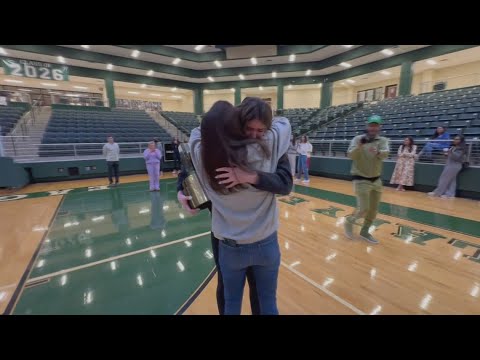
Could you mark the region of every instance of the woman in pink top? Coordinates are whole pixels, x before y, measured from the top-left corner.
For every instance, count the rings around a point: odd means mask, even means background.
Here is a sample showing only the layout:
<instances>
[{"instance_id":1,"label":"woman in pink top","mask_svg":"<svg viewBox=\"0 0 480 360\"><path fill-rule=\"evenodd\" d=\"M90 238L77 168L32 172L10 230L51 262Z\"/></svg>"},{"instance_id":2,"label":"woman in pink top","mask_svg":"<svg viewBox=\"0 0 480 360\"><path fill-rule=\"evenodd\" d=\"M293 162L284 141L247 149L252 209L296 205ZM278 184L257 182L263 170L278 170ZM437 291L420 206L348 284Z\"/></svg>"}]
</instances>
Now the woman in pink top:
<instances>
[{"instance_id":1,"label":"woman in pink top","mask_svg":"<svg viewBox=\"0 0 480 360\"><path fill-rule=\"evenodd\" d=\"M148 143L148 148L144 152L144 158L146 162L147 171L149 176L150 182L150 191L159 191L159 182L160 168L160 164L162 157L162 152L158 149L153 141Z\"/></svg>"}]
</instances>

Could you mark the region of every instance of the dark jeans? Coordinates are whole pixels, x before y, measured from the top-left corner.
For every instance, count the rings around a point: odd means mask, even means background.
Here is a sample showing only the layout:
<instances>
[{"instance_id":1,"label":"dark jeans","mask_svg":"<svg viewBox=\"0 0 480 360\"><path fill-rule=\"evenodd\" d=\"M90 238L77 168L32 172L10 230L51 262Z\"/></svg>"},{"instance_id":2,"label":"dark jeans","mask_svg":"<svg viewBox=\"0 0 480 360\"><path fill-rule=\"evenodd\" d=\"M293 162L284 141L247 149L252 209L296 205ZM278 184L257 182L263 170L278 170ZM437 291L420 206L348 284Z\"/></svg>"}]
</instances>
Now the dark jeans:
<instances>
[{"instance_id":1,"label":"dark jeans","mask_svg":"<svg viewBox=\"0 0 480 360\"><path fill-rule=\"evenodd\" d=\"M219 241L211 232L211 239L212 247L214 258L215 263L217 267L217 276L218 278L216 295L217 299L217 304L220 316L225 314L225 298L223 278L222 272L219 263ZM250 303L252 315L260 315L260 308L257 291L255 279L253 270L250 266L246 271L246 276L249 287Z\"/></svg>"},{"instance_id":2,"label":"dark jeans","mask_svg":"<svg viewBox=\"0 0 480 360\"><path fill-rule=\"evenodd\" d=\"M265 239L255 243L242 245L233 246L223 241L220 242L219 249L219 262L222 273L224 287L225 303L224 315L240 315L244 288L247 270L252 268L255 279L258 300L260 308L260 314L265 315L278 315L278 310L276 300L276 295L280 262L281 258L277 235L276 231Z\"/></svg>"},{"instance_id":3,"label":"dark jeans","mask_svg":"<svg viewBox=\"0 0 480 360\"><path fill-rule=\"evenodd\" d=\"M180 170L181 161L180 158L180 154L174 152L173 161L174 159L174 170Z\"/></svg>"},{"instance_id":4,"label":"dark jeans","mask_svg":"<svg viewBox=\"0 0 480 360\"><path fill-rule=\"evenodd\" d=\"M108 171L108 176L110 184L113 183L113 176L115 176L115 182L118 183L119 181L119 161L107 161Z\"/></svg>"}]
</instances>

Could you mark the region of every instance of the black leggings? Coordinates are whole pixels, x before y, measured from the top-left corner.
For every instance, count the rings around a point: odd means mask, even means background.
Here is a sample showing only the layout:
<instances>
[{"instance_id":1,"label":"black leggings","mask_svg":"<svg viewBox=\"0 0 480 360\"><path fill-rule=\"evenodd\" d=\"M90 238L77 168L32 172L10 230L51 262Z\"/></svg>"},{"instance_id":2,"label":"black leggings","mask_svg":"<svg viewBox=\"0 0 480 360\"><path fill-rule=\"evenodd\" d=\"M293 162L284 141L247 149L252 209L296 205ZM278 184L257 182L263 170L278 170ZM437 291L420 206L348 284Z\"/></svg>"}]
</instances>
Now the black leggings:
<instances>
[{"instance_id":1,"label":"black leggings","mask_svg":"<svg viewBox=\"0 0 480 360\"><path fill-rule=\"evenodd\" d=\"M216 295L217 299L217 304L220 315L224 314L225 301L224 294L224 290L223 279L218 259L219 259L219 239L215 238L213 232L211 234L212 251L213 249L214 260L217 267L217 272L218 278ZM255 280L253 270L250 268L248 268L246 274L247 280L249 287L249 292L251 309L252 315L260 315L260 309L257 292Z\"/></svg>"},{"instance_id":2,"label":"black leggings","mask_svg":"<svg viewBox=\"0 0 480 360\"><path fill-rule=\"evenodd\" d=\"M112 183L113 183L113 175L115 178L116 183L120 182L119 181L119 162L117 161L107 161L108 170L108 174L109 182Z\"/></svg>"}]
</instances>

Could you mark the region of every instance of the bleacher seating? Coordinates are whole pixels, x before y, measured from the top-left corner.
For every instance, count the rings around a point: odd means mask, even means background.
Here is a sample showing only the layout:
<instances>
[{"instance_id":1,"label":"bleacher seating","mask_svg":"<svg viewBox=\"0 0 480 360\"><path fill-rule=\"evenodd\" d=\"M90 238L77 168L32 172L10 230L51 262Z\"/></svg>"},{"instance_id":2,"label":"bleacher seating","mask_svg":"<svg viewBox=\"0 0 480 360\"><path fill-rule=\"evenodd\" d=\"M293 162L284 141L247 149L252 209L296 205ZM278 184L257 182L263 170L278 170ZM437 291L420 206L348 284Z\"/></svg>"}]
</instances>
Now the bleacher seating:
<instances>
[{"instance_id":1,"label":"bleacher seating","mask_svg":"<svg viewBox=\"0 0 480 360\"><path fill-rule=\"evenodd\" d=\"M18 121L23 115L30 107L30 105L26 103L11 103L7 106L0 106L0 121L1 131L0 135L4 136L8 134L12 130L13 130L16 125Z\"/></svg>"},{"instance_id":2,"label":"bleacher seating","mask_svg":"<svg viewBox=\"0 0 480 360\"><path fill-rule=\"evenodd\" d=\"M182 112L163 111L161 113L164 118L171 123L181 131L188 136L190 135L191 131L195 128L199 126L199 121L194 113Z\"/></svg>"},{"instance_id":3,"label":"bleacher seating","mask_svg":"<svg viewBox=\"0 0 480 360\"><path fill-rule=\"evenodd\" d=\"M96 110L88 109L80 109L72 107L72 109L66 108L54 108L49 122L43 137L39 152L39 156L70 156L74 155L73 147L68 145L58 145L52 146L47 144L65 144L69 143L78 144L75 150L83 155L101 155L102 144L106 142L107 136L112 135L117 143L146 142L150 141L155 137L165 144L171 142L171 136L144 111L136 110L113 109L105 112L105 108ZM135 144L130 145L126 144L121 146L121 153L139 152L139 147Z\"/></svg>"}]
</instances>

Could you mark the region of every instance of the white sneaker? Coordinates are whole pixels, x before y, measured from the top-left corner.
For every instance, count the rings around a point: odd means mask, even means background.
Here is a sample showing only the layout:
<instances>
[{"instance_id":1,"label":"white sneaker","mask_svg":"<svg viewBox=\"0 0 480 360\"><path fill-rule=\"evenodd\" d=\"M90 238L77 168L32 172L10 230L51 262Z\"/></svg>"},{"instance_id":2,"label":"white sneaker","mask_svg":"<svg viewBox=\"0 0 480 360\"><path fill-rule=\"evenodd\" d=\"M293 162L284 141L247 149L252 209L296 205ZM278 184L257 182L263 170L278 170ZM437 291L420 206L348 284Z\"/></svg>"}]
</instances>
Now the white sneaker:
<instances>
[{"instance_id":1,"label":"white sneaker","mask_svg":"<svg viewBox=\"0 0 480 360\"><path fill-rule=\"evenodd\" d=\"M304 180L301 182L305 183L309 183L311 181L309 180Z\"/></svg>"},{"instance_id":2,"label":"white sneaker","mask_svg":"<svg viewBox=\"0 0 480 360\"><path fill-rule=\"evenodd\" d=\"M455 197L452 196L442 195L441 198L446 199L452 199Z\"/></svg>"},{"instance_id":3,"label":"white sneaker","mask_svg":"<svg viewBox=\"0 0 480 360\"><path fill-rule=\"evenodd\" d=\"M426 195L431 196L436 196L435 192L430 192Z\"/></svg>"}]
</instances>

